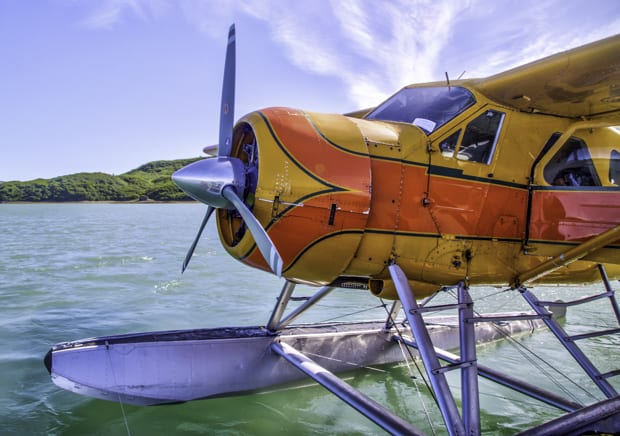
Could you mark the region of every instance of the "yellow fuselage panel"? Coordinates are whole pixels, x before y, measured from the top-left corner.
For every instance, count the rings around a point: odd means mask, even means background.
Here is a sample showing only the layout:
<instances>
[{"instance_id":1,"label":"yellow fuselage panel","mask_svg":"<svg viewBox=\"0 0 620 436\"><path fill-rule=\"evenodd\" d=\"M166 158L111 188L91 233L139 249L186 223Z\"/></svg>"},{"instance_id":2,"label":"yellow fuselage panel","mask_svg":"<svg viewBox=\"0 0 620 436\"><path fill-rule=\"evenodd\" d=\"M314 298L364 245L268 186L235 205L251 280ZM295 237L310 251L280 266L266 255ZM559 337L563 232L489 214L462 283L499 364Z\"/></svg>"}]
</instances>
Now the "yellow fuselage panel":
<instances>
[{"instance_id":1,"label":"yellow fuselage panel","mask_svg":"<svg viewBox=\"0 0 620 436\"><path fill-rule=\"evenodd\" d=\"M567 249L565 244L575 244L620 222L620 197L617 190L598 192L541 190L531 197L529 182L532 169L551 134L564 131L570 124L567 120L541 115L525 114L496 106L476 92L477 103L441 131L427 135L414 125L318 114L283 108L271 108L249 114L238 123L250 125L256 137L260 156L253 211L280 251L284 261L284 276L292 280L324 284L343 276L388 280L388 262L397 261L410 280L436 285L452 284L469 276L472 284L506 284L521 272ZM438 143L490 107L507 112L498 148L488 163L466 162L439 154ZM592 275L593 261L618 263L618 249L604 249L586 261L579 261L551 275L556 282L579 282ZM234 244L229 244L224 230L221 234L226 249L235 257L255 267L268 269L248 231ZM526 235L533 241L547 241L539 253L523 251ZM591 132L593 147L610 139L611 132ZM220 211L218 222L225 231L231 221L230 213ZM563 220L567 212L584 219ZM528 214L528 202L534 203Z\"/></svg>"}]
</instances>

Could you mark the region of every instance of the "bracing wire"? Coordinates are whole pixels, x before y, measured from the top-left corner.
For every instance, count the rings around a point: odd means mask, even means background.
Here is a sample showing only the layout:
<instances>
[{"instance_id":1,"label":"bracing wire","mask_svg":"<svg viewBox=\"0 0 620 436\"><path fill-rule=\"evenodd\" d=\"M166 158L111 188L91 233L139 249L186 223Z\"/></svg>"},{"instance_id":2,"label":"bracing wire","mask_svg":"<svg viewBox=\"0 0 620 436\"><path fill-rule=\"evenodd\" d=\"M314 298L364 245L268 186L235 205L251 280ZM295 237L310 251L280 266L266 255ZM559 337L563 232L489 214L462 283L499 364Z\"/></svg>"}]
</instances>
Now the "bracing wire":
<instances>
[{"instance_id":1,"label":"bracing wire","mask_svg":"<svg viewBox=\"0 0 620 436\"><path fill-rule=\"evenodd\" d=\"M439 404L434 392L430 385L413 355L409 347L405 347L409 356L409 357L416 367L418 373L425 384L433 399L439 408ZM403 336L401 332L391 314L387 309L387 306L384 302L383 306L385 309L388 316L390 322L396 330L398 337L402 338ZM383 300L381 299L381 300L383 304Z\"/></svg>"},{"instance_id":2,"label":"bracing wire","mask_svg":"<svg viewBox=\"0 0 620 436\"><path fill-rule=\"evenodd\" d=\"M424 411L426 419L434 436L436 433L433 423L433 421L430 416L430 413L426 406L426 403L417 383L414 382L413 385L415 386L416 392ZM398 344L402 354L411 380L414 380L416 377L412 369L408 359L402 342L399 341ZM418 372L420 374L420 369L416 363L415 365ZM405 347L408 351L409 356L411 356L410 352L409 347ZM435 396L434 395L431 389L431 395ZM415 363L415 360L412 361Z\"/></svg>"},{"instance_id":3,"label":"bracing wire","mask_svg":"<svg viewBox=\"0 0 620 436\"><path fill-rule=\"evenodd\" d=\"M595 398L593 394L580 385L557 367L548 361L524 344L513 337L496 323L491 323L492 327L510 344L511 344L520 355L540 371L544 375L548 378L561 390L574 401L579 402L574 393L570 390L561 384L557 378L553 373L546 369L544 365L549 369L553 371L575 387L582 391L591 398ZM510 291L513 289L507 289L492 293L477 299L479 301L486 299L504 292ZM474 310L475 316L481 316L480 312ZM453 292L448 292L453 298L457 298Z\"/></svg>"},{"instance_id":4,"label":"bracing wire","mask_svg":"<svg viewBox=\"0 0 620 436\"><path fill-rule=\"evenodd\" d=\"M117 395L117 399L119 403L126 430L128 436L132 436L130 430L127 417L125 411L123 402L119 392ZM106 341L105 345L106 345L107 356L115 385L118 385L110 353L109 343Z\"/></svg>"},{"instance_id":5,"label":"bracing wire","mask_svg":"<svg viewBox=\"0 0 620 436\"><path fill-rule=\"evenodd\" d=\"M348 313L334 317L327 319L323 320L323 322L329 322L344 318L355 315L375 310L382 307L385 307L385 304L380 304L375 306Z\"/></svg>"}]
</instances>

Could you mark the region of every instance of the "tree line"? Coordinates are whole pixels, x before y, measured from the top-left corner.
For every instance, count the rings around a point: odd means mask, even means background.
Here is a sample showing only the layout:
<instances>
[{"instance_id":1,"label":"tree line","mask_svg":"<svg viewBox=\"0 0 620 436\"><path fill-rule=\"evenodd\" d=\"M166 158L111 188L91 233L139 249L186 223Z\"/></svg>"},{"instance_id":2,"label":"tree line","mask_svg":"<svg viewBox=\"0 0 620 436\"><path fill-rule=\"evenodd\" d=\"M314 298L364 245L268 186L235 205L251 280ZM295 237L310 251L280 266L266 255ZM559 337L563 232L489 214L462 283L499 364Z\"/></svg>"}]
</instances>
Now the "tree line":
<instances>
[{"instance_id":1,"label":"tree line","mask_svg":"<svg viewBox=\"0 0 620 436\"><path fill-rule=\"evenodd\" d=\"M183 201L191 199L172 182L171 176L174 171L201 158L167 161L156 161L148 163L121 175L112 175L104 173L80 173L62 176L49 179L39 179L23 182L18 181L0 182L0 202L51 202L84 201Z\"/></svg>"}]
</instances>

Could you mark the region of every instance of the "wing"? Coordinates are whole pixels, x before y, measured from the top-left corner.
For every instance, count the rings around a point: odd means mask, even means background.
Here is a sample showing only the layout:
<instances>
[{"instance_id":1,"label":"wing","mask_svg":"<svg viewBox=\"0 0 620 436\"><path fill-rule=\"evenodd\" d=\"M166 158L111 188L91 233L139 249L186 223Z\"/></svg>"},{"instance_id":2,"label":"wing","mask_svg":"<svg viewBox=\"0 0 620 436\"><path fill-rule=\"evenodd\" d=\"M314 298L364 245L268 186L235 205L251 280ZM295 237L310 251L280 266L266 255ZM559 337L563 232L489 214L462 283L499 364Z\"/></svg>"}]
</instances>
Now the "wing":
<instances>
[{"instance_id":1,"label":"wing","mask_svg":"<svg viewBox=\"0 0 620 436\"><path fill-rule=\"evenodd\" d=\"M357 110L353 112L345 113L344 115L349 117L358 118L363 118L363 117L374 109L374 107L370 107L372 108L368 108Z\"/></svg>"},{"instance_id":2,"label":"wing","mask_svg":"<svg viewBox=\"0 0 620 436\"><path fill-rule=\"evenodd\" d=\"M475 85L482 93L501 104L523 111L540 112L558 116L576 118L595 118L612 123L616 121L620 122L620 34L615 36L545 58L481 80Z\"/></svg>"}]
</instances>

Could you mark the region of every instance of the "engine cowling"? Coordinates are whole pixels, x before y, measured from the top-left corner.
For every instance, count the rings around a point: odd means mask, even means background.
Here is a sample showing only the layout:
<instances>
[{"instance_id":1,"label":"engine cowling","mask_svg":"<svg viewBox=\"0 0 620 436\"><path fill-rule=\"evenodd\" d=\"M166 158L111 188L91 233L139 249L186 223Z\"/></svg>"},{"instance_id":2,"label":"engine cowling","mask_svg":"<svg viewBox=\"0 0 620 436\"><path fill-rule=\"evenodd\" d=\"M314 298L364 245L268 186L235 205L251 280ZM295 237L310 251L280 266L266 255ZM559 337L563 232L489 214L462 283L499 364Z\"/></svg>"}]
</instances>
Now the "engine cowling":
<instances>
[{"instance_id":1,"label":"engine cowling","mask_svg":"<svg viewBox=\"0 0 620 436\"><path fill-rule=\"evenodd\" d=\"M283 260L283 276L290 280L322 285L330 283L344 272L354 256L362 238L368 218L371 200L371 168L367 145L357 125L345 116L316 114L285 108L269 108L246 115L237 122L234 129L231 155L243 161L246 166L246 183L243 199L279 249ZM234 210L219 209L216 214L221 242L230 255L253 267L269 270L268 265L258 251L251 234L247 232L243 221Z\"/></svg>"}]
</instances>

